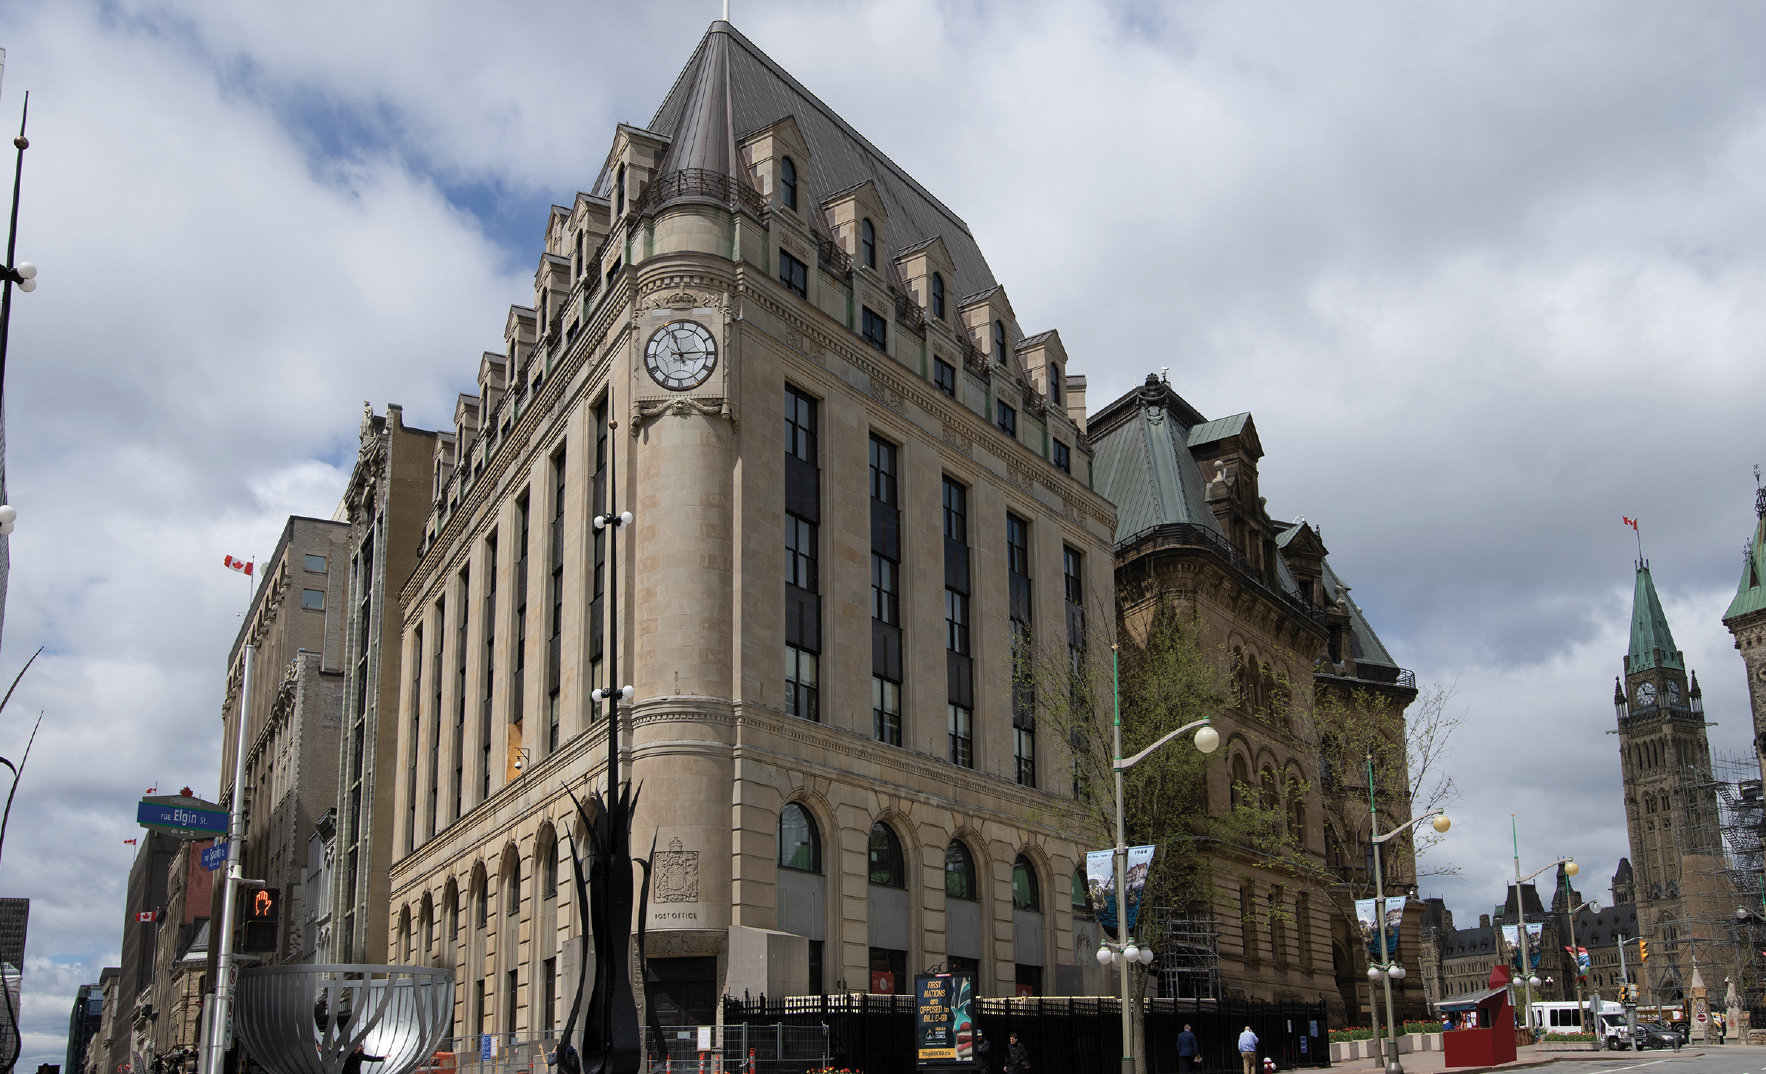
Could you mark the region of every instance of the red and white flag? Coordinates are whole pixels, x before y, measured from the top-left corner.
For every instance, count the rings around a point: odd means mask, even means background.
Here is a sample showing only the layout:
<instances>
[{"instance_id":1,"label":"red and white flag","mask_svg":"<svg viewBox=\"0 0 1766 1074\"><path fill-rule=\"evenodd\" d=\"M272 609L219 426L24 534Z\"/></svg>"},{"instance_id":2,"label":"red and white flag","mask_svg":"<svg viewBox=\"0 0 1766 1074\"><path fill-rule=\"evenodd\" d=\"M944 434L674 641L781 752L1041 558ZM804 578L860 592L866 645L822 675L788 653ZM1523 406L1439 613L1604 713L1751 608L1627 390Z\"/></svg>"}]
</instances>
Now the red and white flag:
<instances>
[{"instance_id":1,"label":"red and white flag","mask_svg":"<svg viewBox=\"0 0 1766 1074\"><path fill-rule=\"evenodd\" d=\"M132 838L123 840L126 845L138 845L138 838Z\"/></svg>"},{"instance_id":2,"label":"red and white flag","mask_svg":"<svg viewBox=\"0 0 1766 1074\"><path fill-rule=\"evenodd\" d=\"M152 922L156 920L158 915L158 911L147 911L138 913L136 918L138 922Z\"/></svg>"},{"instance_id":3,"label":"red and white flag","mask_svg":"<svg viewBox=\"0 0 1766 1074\"><path fill-rule=\"evenodd\" d=\"M144 793L149 795L156 794L158 789L156 784L151 787L146 789Z\"/></svg>"},{"instance_id":4,"label":"red and white flag","mask_svg":"<svg viewBox=\"0 0 1766 1074\"><path fill-rule=\"evenodd\" d=\"M1629 517L1623 516L1622 517L1623 524L1628 526L1635 531L1638 531L1638 521Z\"/></svg>"},{"instance_id":5,"label":"red and white flag","mask_svg":"<svg viewBox=\"0 0 1766 1074\"><path fill-rule=\"evenodd\" d=\"M253 575L253 562L245 561L229 555L224 557L224 565L236 572L240 572L248 576Z\"/></svg>"}]
</instances>

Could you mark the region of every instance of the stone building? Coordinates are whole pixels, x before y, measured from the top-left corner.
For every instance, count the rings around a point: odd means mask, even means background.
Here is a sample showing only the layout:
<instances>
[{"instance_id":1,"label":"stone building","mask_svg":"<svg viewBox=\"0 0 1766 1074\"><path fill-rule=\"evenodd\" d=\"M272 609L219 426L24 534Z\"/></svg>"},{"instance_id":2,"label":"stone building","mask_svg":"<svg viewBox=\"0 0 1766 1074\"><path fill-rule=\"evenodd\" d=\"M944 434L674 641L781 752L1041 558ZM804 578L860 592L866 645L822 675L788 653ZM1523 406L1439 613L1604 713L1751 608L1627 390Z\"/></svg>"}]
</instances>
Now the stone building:
<instances>
[{"instance_id":1,"label":"stone building","mask_svg":"<svg viewBox=\"0 0 1766 1074\"><path fill-rule=\"evenodd\" d=\"M974 969L983 995L1079 991L1092 949L1076 949L1070 883L1085 851L1064 819L1071 800L1063 750L1012 699L1012 638L1066 645L1070 605L1112 587L1116 511L1094 490L1082 408L1058 334L1027 334L964 222L726 23L716 22L647 127L620 125L593 190L551 210L531 306L510 309L502 351L479 359L478 394L460 399L454 431L437 435L424 555L404 588L397 791L374 802L394 812L389 935L395 959L457 968L456 1032L546 1035L563 1020L579 923L558 882L561 839L577 830L566 785L580 794L604 778L604 718L590 689L630 683L636 701L621 709L620 746L641 793L633 842L657 845L643 998L666 1024L711 1022L719 994L909 989L912 973L941 962ZM612 540L591 518L629 509L635 520ZM1092 644L1107 644L1112 623L1091 621Z\"/></svg>"},{"instance_id":2,"label":"stone building","mask_svg":"<svg viewBox=\"0 0 1766 1074\"><path fill-rule=\"evenodd\" d=\"M329 520L290 516L271 558L257 564L258 588L230 655L223 710L221 803L230 808L241 711L246 713L244 876L265 880L273 920L241 924L234 946L244 962L290 962L311 946L301 934L309 837L318 818L336 803L340 779L338 763L344 683L343 656L349 526ZM240 704L246 639L256 646L250 697ZM219 922L226 884L215 885L209 916Z\"/></svg>"},{"instance_id":3,"label":"stone building","mask_svg":"<svg viewBox=\"0 0 1766 1074\"><path fill-rule=\"evenodd\" d=\"M170 865L180 846L178 838L143 829L130 871L124 910L120 970L115 980L114 993L106 997L106 1070L114 1071L124 1064L137 1064L134 1069L146 1069L138 1064L141 1056L152 1057L151 991L161 916L142 917L164 913Z\"/></svg>"},{"instance_id":4,"label":"stone building","mask_svg":"<svg viewBox=\"0 0 1766 1074\"><path fill-rule=\"evenodd\" d=\"M366 404L359 434L359 453L334 520L347 523L347 611L344 706L335 833L311 834L324 845L322 861L309 861L309 870L336 856L336 867L329 872L334 889L325 893L326 962L381 964L387 963L387 909L395 809L373 809L378 790L390 801L395 780L398 698L401 683L399 591L416 565L425 521L433 508L431 468L435 451L435 433L405 427L400 406L388 405L384 416L376 416ZM318 918L316 901L308 899L307 914Z\"/></svg>"},{"instance_id":5,"label":"stone building","mask_svg":"<svg viewBox=\"0 0 1766 1074\"><path fill-rule=\"evenodd\" d=\"M181 842L168 868L164 916L159 923L151 997L153 1044L151 1058L158 1061L161 1072L195 1069L195 1051L199 1043L203 997L209 977L206 971L210 913L216 873L202 867L201 853L213 845L212 839Z\"/></svg>"},{"instance_id":6,"label":"stone building","mask_svg":"<svg viewBox=\"0 0 1766 1074\"><path fill-rule=\"evenodd\" d=\"M1748 688L1756 756L1762 771L1766 771L1766 488L1756 493L1755 505L1757 518L1755 530L1747 546L1737 593L1723 615L1723 622L1735 638L1735 646L1742 656Z\"/></svg>"},{"instance_id":7,"label":"stone building","mask_svg":"<svg viewBox=\"0 0 1766 1074\"><path fill-rule=\"evenodd\" d=\"M1731 917L1736 902L1723 843L1701 690L1676 646L1646 561L1637 563L1630 642L1614 697L1634 891L1642 934L1650 942L1651 964L1644 1000L1672 1002L1689 996L1695 954L1704 980L1722 982L1730 955Z\"/></svg>"},{"instance_id":8,"label":"stone building","mask_svg":"<svg viewBox=\"0 0 1766 1074\"><path fill-rule=\"evenodd\" d=\"M101 1013L99 1030L87 1046L85 1074L111 1074L119 1071L118 1062L128 1062L126 1044L119 1044L118 1038L126 1036L128 1023L127 1012L120 1009L122 1004L118 987L121 975L121 967L104 967L98 985Z\"/></svg>"},{"instance_id":9,"label":"stone building","mask_svg":"<svg viewBox=\"0 0 1766 1074\"><path fill-rule=\"evenodd\" d=\"M1204 623L1203 645L1231 667L1233 704L1215 717L1224 777L1208 780L1209 812L1230 811L1243 789L1259 788L1266 803L1281 802L1287 830L1301 848L1303 866L1273 865L1256 854L1221 848L1209 861L1221 901L1204 930L1216 933L1220 995L1328 1003L1336 1016L1361 1024L1371 1011L1364 948L1354 926L1338 908L1375 893L1366 862L1366 783L1356 778L1341 779L1321 758L1321 738L1331 732L1285 696L1296 690L1354 707L1385 698L1383 732L1403 741L1405 710L1417 695L1413 674L1396 665L1334 569L1317 527L1301 518L1284 522L1271 516L1259 488L1260 440L1250 413L1209 420L1158 377L1091 416L1087 430L1095 452L1094 488L1118 506L1115 547L1117 613L1125 633L1137 634L1154 607L1167 598ZM1411 819L1408 784L1399 771L1400 791L1380 801L1387 830ZM1401 898L1415 886L1414 865L1403 856L1386 863L1386 891ZM1425 1001L1418 982L1396 981L1394 1001L1405 1017L1422 1016ZM1400 948L1417 941L1414 923L1401 932Z\"/></svg>"}]
</instances>

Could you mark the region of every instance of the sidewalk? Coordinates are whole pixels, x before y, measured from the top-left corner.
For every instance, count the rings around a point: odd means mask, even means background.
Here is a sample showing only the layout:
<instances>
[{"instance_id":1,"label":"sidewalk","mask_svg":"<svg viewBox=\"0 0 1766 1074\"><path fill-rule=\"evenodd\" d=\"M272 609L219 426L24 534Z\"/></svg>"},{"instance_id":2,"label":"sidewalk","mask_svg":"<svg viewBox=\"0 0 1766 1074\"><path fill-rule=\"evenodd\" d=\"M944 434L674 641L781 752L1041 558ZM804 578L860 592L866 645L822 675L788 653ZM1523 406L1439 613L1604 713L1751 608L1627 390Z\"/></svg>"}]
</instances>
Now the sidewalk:
<instances>
[{"instance_id":1,"label":"sidewalk","mask_svg":"<svg viewBox=\"0 0 1766 1074\"><path fill-rule=\"evenodd\" d=\"M1659 1058L1663 1057L1690 1058L1706 1054L1705 1048L1688 1045L1677 1051L1669 1049L1640 1052L1616 1051L1541 1051L1535 1046L1517 1047L1517 1061L1493 1066L1448 1068L1445 1064L1445 1053L1439 1051L1406 1053L1400 1057L1405 1074L1483 1074L1490 1071L1523 1070L1561 1061L1577 1063L1588 1062L1623 1065L1640 1058ZM1359 1071L1384 1071L1384 1060L1376 1058L1333 1064L1332 1069Z\"/></svg>"}]
</instances>

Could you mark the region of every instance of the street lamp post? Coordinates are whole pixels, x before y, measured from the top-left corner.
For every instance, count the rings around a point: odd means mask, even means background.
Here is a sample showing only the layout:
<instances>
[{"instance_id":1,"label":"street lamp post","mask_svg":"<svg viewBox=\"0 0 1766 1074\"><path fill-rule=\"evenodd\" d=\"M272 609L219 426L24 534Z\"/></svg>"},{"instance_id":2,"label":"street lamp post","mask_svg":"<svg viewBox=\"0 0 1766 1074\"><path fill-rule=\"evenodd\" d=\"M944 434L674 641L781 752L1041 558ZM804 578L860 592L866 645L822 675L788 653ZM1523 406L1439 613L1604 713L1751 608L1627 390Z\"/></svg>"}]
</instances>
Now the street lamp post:
<instances>
[{"instance_id":1,"label":"street lamp post","mask_svg":"<svg viewBox=\"0 0 1766 1074\"><path fill-rule=\"evenodd\" d=\"M1517 920L1517 937L1520 959L1520 970L1525 990L1525 1007L1528 1032L1532 1030L1530 1009L1532 1000L1532 989L1542 983L1530 971L1524 906L1521 885L1548 870L1563 865L1568 876L1576 876L1580 869L1571 857L1557 859L1524 878L1521 874L1518 852L1518 830L1511 815L1511 832L1513 837Z\"/></svg>"},{"instance_id":2,"label":"street lamp post","mask_svg":"<svg viewBox=\"0 0 1766 1074\"><path fill-rule=\"evenodd\" d=\"M1571 943L1572 974L1580 1021L1587 1022L1586 1013L1583 1009L1582 976L1582 969L1579 950L1575 936L1575 925L1576 915L1584 908L1598 914L1601 908L1598 900L1589 900L1569 910L1568 914Z\"/></svg>"},{"instance_id":3,"label":"street lamp post","mask_svg":"<svg viewBox=\"0 0 1766 1074\"><path fill-rule=\"evenodd\" d=\"M1151 948L1135 946L1128 929L1127 850L1124 810L1123 772L1187 731L1197 729L1193 742L1202 754L1211 754L1219 745L1219 734L1211 726L1208 717L1187 724L1167 734L1139 753L1127 759L1122 758L1122 743L1118 646L1112 645L1113 725L1113 761L1116 832L1114 859L1117 911L1118 944L1102 944L1097 955L1101 965L1117 959L1121 964L1122 1074L1135 1074L1131 1003L1131 964L1136 961L1152 962Z\"/></svg>"},{"instance_id":4,"label":"street lamp post","mask_svg":"<svg viewBox=\"0 0 1766 1074\"><path fill-rule=\"evenodd\" d=\"M1380 963L1369 967L1368 975L1371 981L1383 982L1388 1028L1388 1074L1403 1074L1397 1043L1397 1025L1390 981L1404 979L1408 971L1392 959L1387 937L1385 903L1380 847L1393 838L1410 831L1418 824L1431 821L1436 832L1446 833L1452 824L1444 811L1437 809L1416 817L1388 833L1380 834L1375 794L1373 761L1371 751L1367 755L1368 780L1370 799L1370 828L1373 858L1372 862L1376 891L1375 913L1380 945Z\"/></svg>"}]
</instances>

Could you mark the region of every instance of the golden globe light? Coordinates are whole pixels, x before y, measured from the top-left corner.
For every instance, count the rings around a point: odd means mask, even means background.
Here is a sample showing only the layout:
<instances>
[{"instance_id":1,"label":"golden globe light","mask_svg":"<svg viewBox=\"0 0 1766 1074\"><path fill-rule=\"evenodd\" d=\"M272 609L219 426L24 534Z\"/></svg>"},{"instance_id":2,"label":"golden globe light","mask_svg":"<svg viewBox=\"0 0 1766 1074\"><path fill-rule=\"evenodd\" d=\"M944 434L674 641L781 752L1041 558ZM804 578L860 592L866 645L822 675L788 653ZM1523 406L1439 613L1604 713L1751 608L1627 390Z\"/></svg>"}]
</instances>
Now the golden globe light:
<instances>
[{"instance_id":1,"label":"golden globe light","mask_svg":"<svg viewBox=\"0 0 1766 1074\"><path fill-rule=\"evenodd\" d=\"M1434 818L1432 825L1435 830L1440 833L1445 833L1451 828L1451 821L1449 817L1443 813Z\"/></svg>"},{"instance_id":2,"label":"golden globe light","mask_svg":"<svg viewBox=\"0 0 1766 1074\"><path fill-rule=\"evenodd\" d=\"M1574 876L1578 874L1579 868L1573 860L1567 862L1565 866L1565 871L1567 875Z\"/></svg>"}]
</instances>

